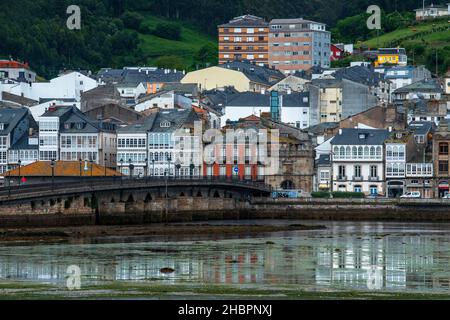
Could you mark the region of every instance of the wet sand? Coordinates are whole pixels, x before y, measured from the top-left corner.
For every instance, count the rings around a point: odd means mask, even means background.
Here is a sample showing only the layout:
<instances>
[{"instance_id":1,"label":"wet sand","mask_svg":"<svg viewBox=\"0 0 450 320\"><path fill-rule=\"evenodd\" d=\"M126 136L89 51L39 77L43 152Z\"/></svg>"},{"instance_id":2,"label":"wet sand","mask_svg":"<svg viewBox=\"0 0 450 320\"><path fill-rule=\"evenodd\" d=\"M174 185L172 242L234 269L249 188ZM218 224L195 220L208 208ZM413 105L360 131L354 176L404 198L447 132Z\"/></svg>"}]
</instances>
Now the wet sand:
<instances>
[{"instance_id":1,"label":"wet sand","mask_svg":"<svg viewBox=\"0 0 450 320\"><path fill-rule=\"evenodd\" d=\"M202 224L165 224L143 225L115 226L91 226L69 227L33 228L6 228L0 229L0 243L17 242L65 242L73 239L88 238L127 237L152 236L179 235L212 235L217 234L224 235L229 234L278 232L285 231L314 230L324 229L327 227L320 225L305 225L301 224L279 225L217 225L204 223Z\"/></svg>"}]
</instances>

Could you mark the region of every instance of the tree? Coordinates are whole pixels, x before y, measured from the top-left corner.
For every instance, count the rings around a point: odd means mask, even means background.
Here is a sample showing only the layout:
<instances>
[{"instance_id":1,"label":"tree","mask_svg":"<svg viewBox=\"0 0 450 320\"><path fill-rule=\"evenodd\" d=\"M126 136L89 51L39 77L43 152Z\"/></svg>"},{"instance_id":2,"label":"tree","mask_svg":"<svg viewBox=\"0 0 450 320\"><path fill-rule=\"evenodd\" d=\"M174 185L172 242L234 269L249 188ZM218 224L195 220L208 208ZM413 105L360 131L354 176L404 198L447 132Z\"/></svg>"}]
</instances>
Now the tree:
<instances>
[{"instance_id":1,"label":"tree","mask_svg":"<svg viewBox=\"0 0 450 320\"><path fill-rule=\"evenodd\" d=\"M157 58L154 62L154 64L159 68L176 69L180 70L185 69L184 63L183 62L181 58L177 56L164 56Z\"/></svg>"},{"instance_id":2,"label":"tree","mask_svg":"<svg viewBox=\"0 0 450 320\"><path fill-rule=\"evenodd\" d=\"M125 27L126 28L132 29L137 31L140 30L142 22L143 22L143 17L139 13L135 12L126 11L121 17L121 21L122 20Z\"/></svg>"},{"instance_id":3,"label":"tree","mask_svg":"<svg viewBox=\"0 0 450 320\"><path fill-rule=\"evenodd\" d=\"M153 31L153 34L158 37L167 39L172 40L180 40L181 38L181 29L180 25L172 23L158 23L156 27Z\"/></svg>"}]
</instances>

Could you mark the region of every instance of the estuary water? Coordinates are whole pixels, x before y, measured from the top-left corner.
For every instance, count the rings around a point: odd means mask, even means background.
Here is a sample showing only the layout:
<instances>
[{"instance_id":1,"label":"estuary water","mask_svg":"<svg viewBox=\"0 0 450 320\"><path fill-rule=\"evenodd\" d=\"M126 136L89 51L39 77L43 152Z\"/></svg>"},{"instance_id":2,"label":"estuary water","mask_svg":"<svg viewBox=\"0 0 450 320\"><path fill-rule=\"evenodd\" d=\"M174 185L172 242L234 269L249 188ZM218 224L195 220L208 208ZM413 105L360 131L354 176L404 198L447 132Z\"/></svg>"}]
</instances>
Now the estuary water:
<instances>
[{"instance_id":1,"label":"estuary water","mask_svg":"<svg viewBox=\"0 0 450 320\"><path fill-rule=\"evenodd\" d=\"M54 285L63 287L66 283L68 266L76 266L81 269L81 285L99 285L105 283L131 282L164 285L182 284L187 285L214 284L219 285L271 289L295 286L303 290L352 290L393 291L417 293L450 293L450 223L347 222L301 221L289 220L260 220L256 221L220 222L207 222L211 224L319 224L328 227L322 230L296 231L253 234L186 236L174 236L138 238L118 238L86 239L81 243L25 245L0 245L0 280L11 282L28 282ZM174 270L171 274L162 272L161 268L170 268Z\"/></svg>"}]
</instances>

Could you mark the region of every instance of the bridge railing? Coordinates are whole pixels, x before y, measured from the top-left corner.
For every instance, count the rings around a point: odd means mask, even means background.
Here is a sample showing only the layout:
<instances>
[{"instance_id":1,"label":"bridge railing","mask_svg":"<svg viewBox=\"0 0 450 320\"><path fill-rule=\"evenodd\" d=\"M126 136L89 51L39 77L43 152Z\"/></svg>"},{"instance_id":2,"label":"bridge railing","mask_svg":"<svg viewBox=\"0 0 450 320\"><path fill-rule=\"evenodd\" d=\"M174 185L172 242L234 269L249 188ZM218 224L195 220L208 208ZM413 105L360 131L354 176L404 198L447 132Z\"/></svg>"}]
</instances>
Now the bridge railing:
<instances>
[{"instance_id":1,"label":"bridge railing","mask_svg":"<svg viewBox=\"0 0 450 320\"><path fill-rule=\"evenodd\" d=\"M33 193L41 191L56 190L75 188L98 189L99 185L107 187L116 186L124 187L152 185L152 184L162 186L166 184L172 186L177 183L184 184L199 185L207 183L226 183L231 185L257 188L267 192L272 190L271 186L267 185L263 181L248 180L231 177L194 176L173 177L175 176L163 177L150 176L141 178L133 177L98 177L86 179L86 178L63 181L58 181L43 183L33 183L11 186L5 186L0 189L0 196L27 193Z\"/></svg>"}]
</instances>

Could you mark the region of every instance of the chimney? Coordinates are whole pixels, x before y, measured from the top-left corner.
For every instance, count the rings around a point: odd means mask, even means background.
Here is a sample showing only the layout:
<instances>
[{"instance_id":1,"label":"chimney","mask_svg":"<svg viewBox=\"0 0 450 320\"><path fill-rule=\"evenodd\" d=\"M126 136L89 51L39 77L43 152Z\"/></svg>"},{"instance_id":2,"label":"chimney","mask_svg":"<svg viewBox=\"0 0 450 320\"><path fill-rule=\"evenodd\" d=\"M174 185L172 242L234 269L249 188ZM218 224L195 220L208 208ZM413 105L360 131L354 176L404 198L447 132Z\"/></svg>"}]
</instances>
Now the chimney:
<instances>
[{"instance_id":1,"label":"chimney","mask_svg":"<svg viewBox=\"0 0 450 320\"><path fill-rule=\"evenodd\" d=\"M265 93L265 88L262 88L261 90L261 94L264 95Z\"/></svg>"},{"instance_id":2,"label":"chimney","mask_svg":"<svg viewBox=\"0 0 450 320\"><path fill-rule=\"evenodd\" d=\"M392 132L392 126L389 126L388 129L389 132Z\"/></svg>"},{"instance_id":3,"label":"chimney","mask_svg":"<svg viewBox=\"0 0 450 320\"><path fill-rule=\"evenodd\" d=\"M290 87L287 89L287 93L288 95L292 93L292 89Z\"/></svg>"},{"instance_id":4,"label":"chimney","mask_svg":"<svg viewBox=\"0 0 450 320\"><path fill-rule=\"evenodd\" d=\"M338 132L339 135L342 135L342 129L340 128Z\"/></svg>"},{"instance_id":5,"label":"chimney","mask_svg":"<svg viewBox=\"0 0 450 320\"><path fill-rule=\"evenodd\" d=\"M33 136L33 128L29 128L29 135L30 137Z\"/></svg>"}]
</instances>

